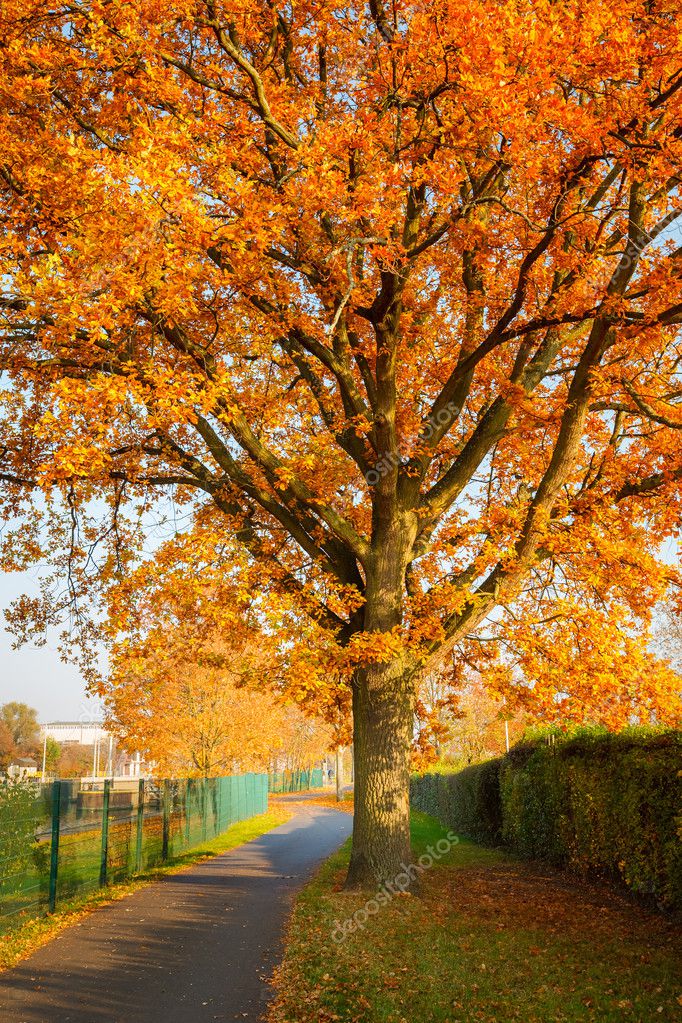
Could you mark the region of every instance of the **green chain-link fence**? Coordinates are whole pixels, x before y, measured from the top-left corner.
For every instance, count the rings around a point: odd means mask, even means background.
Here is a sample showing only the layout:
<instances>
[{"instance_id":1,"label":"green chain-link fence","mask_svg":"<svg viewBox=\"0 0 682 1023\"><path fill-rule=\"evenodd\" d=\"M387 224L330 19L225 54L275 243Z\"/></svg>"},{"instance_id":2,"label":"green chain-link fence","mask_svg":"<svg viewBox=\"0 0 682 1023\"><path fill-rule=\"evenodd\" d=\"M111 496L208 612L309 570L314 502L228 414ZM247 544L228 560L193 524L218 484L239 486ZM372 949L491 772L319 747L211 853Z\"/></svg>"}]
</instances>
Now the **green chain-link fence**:
<instances>
[{"instance_id":1,"label":"green chain-link fence","mask_svg":"<svg viewBox=\"0 0 682 1023\"><path fill-rule=\"evenodd\" d=\"M61 903L109 883L124 880L173 858L224 832L232 824L267 811L268 783L267 775L248 774L217 778L152 781L98 782L82 788L79 782L59 781L44 786L27 782L0 784L0 932L9 930L17 921L55 910Z\"/></svg>"},{"instance_id":2,"label":"green chain-link fence","mask_svg":"<svg viewBox=\"0 0 682 1023\"><path fill-rule=\"evenodd\" d=\"M322 767L304 770L290 770L271 772L268 776L268 783L269 791L275 793L287 793L307 790L322 787L323 783L323 774Z\"/></svg>"}]
</instances>

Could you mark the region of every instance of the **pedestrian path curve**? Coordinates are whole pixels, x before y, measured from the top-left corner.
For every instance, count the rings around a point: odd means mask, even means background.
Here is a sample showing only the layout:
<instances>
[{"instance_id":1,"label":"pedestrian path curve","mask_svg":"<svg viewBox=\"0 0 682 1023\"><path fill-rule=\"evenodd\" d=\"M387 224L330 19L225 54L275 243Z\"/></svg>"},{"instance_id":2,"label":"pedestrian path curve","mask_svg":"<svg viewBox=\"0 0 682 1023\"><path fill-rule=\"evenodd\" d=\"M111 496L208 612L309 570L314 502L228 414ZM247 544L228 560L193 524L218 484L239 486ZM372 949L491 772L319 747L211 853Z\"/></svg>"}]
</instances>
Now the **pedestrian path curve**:
<instances>
[{"instance_id":1,"label":"pedestrian path curve","mask_svg":"<svg viewBox=\"0 0 682 1023\"><path fill-rule=\"evenodd\" d=\"M349 814L293 799L291 820L257 839L178 874L171 875L123 899L93 912L8 972L0 974L0 1023L225 1023L236 1019L258 1021L265 1010L270 993L267 980L281 955L283 928L295 894L316 866L341 844L353 827Z\"/></svg>"}]
</instances>

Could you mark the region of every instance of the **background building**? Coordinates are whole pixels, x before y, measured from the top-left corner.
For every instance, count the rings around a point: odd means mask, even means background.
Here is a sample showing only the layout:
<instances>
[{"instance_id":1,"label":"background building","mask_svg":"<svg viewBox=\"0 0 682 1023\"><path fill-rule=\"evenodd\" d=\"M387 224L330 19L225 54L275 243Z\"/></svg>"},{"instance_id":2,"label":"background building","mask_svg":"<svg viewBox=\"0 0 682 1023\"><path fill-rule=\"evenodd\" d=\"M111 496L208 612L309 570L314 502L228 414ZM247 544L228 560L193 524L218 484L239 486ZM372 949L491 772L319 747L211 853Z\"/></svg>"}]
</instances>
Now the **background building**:
<instances>
[{"instance_id":1,"label":"background building","mask_svg":"<svg viewBox=\"0 0 682 1023\"><path fill-rule=\"evenodd\" d=\"M109 735L102 722L57 721L40 724L41 741L47 737L55 740L61 745L69 743L91 746L108 739Z\"/></svg>"},{"instance_id":2,"label":"background building","mask_svg":"<svg viewBox=\"0 0 682 1023\"><path fill-rule=\"evenodd\" d=\"M102 721L83 722L79 721L54 721L40 724L40 733L44 760L48 738L57 742L62 750L79 757L83 766L68 773L83 777L121 777L136 778L148 776L153 766L143 760L138 752L131 755L119 747L115 738L106 728ZM86 769L85 759L89 765Z\"/></svg>"}]
</instances>

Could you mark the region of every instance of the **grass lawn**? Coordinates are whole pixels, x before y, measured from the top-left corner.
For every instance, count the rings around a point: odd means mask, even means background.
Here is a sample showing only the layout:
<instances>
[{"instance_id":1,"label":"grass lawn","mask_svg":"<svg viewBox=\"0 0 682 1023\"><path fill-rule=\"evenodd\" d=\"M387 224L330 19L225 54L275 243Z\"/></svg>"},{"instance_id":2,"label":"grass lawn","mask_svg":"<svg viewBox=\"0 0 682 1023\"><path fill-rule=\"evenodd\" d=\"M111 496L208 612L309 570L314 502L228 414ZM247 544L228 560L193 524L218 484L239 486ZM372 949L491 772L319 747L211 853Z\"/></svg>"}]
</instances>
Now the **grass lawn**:
<instances>
[{"instance_id":1,"label":"grass lawn","mask_svg":"<svg viewBox=\"0 0 682 1023\"><path fill-rule=\"evenodd\" d=\"M265 813L234 824L222 834L172 858L166 865L156 867L129 880L98 889L92 894L61 902L55 915L22 920L18 919L15 927L0 936L0 972L11 967L50 940L67 927L77 922L86 914L100 906L118 900L155 881L166 875L179 872L193 865L257 838L288 820L292 815L285 806L279 805Z\"/></svg>"},{"instance_id":2,"label":"grass lawn","mask_svg":"<svg viewBox=\"0 0 682 1023\"><path fill-rule=\"evenodd\" d=\"M277 998L271 1009L271 1023L474 1023L571 1023L588 1020L597 1023L638 1023L682 1020L681 932L670 922L597 885L580 884L557 872L513 860L500 853L462 841L422 876L420 897L397 894L361 927L338 942L338 926L363 905L368 896L340 890L349 853L349 843L327 863L298 898L290 926L286 957L276 976ZM413 845L416 858L445 835L444 829L430 816L413 813Z\"/></svg>"}]
</instances>

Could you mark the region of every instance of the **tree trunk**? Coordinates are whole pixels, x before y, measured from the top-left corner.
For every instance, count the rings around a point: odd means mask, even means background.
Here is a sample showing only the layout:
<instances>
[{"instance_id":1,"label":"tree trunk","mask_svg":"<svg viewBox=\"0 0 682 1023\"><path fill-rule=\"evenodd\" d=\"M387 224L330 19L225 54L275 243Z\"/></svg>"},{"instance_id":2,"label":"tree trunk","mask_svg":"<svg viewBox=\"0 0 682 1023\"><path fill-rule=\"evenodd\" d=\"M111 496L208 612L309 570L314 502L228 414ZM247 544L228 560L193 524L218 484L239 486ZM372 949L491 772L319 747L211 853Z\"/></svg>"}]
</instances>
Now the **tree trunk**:
<instances>
[{"instance_id":1,"label":"tree trunk","mask_svg":"<svg viewBox=\"0 0 682 1023\"><path fill-rule=\"evenodd\" d=\"M352 851L346 887L355 887L392 881L405 870L411 859L409 820L409 786L410 758L413 730L414 698L411 684L405 681L406 664L399 658L387 663L371 665L358 671L354 681L353 711L354 715L354 784L355 804Z\"/></svg>"}]
</instances>

